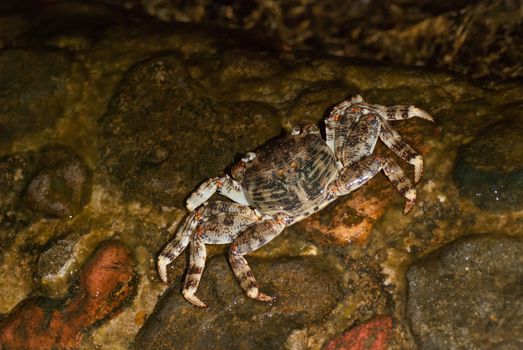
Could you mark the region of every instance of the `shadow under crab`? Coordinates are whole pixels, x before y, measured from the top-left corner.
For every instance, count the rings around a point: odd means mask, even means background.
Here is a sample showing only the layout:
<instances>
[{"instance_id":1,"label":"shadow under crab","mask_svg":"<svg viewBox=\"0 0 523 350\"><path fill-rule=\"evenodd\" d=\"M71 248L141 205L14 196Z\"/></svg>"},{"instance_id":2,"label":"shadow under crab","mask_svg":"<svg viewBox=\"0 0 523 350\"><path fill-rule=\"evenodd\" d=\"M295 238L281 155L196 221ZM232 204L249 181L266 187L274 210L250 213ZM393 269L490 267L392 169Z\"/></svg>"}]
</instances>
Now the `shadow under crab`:
<instances>
[{"instance_id":1,"label":"shadow under crab","mask_svg":"<svg viewBox=\"0 0 523 350\"><path fill-rule=\"evenodd\" d=\"M262 301L270 301L274 299L260 291L255 278L244 256L266 244L280 234L285 228L319 211L338 198L356 190L382 170L401 195L406 199L404 214L411 209L417 196L414 186L402 169L393 159L374 154L374 149L378 139L401 158L414 166L414 182L418 182L422 175L423 163L422 157L393 130L388 122L416 117L432 121L432 117L426 112L414 106L385 106L365 103L359 95L335 106L325 121L325 141L321 136L320 131L315 125L308 125L303 128L295 127L291 133L270 141L255 152L250 152L232 167L231 173L208 179L188 197L186 207L191 213L181 225L174 239L165 246L158 259L158 270L162 281L167 282L167 266L190 244L190 260L182 294L191 303L201 308L207 305L195 296L205 265L206 253L205 244L230 244L229 259L232 269L242 288L250 298ZM206 202L217 192L233 201L229 202L220 201Z\"/></svg>"}]
</instances>

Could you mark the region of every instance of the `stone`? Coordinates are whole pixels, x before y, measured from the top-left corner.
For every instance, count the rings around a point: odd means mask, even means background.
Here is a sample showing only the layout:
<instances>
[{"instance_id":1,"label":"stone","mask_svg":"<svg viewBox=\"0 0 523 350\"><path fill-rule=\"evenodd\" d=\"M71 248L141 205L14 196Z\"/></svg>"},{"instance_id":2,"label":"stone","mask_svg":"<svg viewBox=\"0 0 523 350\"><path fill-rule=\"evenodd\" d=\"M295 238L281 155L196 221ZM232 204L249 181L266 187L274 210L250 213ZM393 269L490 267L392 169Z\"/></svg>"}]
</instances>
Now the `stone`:
<instances>
[{"instance_id":1,"label":"stone","mask_svg":"<svg viewBox=\"0 0 523 350\"><path fill-rule=\"evenodd\" d=\"M53 298L64 296L68 289L75 269L78 268L78 254L74 252L80 238L76 235L66 235L46 244L47 248L43 252L39 254L35 271L37 278L39 284L46 295Z\"/></svg>"},{"instance_id":2,"label":"stone","mask_svg":"<svg viewBox=\"0 0 523 350\"><path fill-rule=\"evenodd\" d=\"M249 262L263 292L276 297L276 302L264 303L252 300L245 296L224 257L209 259L197 295L209 305L209 309L199 309L191 305L181 296L179 284L175 284L162 298L134 340L134 349L163 349L180 348L203 349L210 347L214 349L248 349L281 348L292 331L319 320L326 316L332 309L341 295L340 278L330 270L320 267L311 258L292 258L267 261L250 258Z\"/></svg>"},{"instance_id":3,"label":"stone","mask_svg":"<svg viewBox=\"0 0 523 350\"><path fill-rule=\"evenodd\" d=\"M126 300L135 293L135 275L133 259L130 250L118 241L106 241L100 245L92 257L84 266L80 274L79 285L72 289L71 297L62 300L42 297L26 299L17 306L0 324L0 348L13 349L75 349L79 347L86 332L96 323L107 319L115 315Z\"/></svg>"},{"instance_id":4,"label":"stone","mask_svg":"<svg viewBox=\"0 0 523 350\"><path fill-rule=\"evenodd\" d=\"M222 172L224 168L235 160L236 152L247 152L281 131L275 110L266 104L258 102L243 102L228 104L217 102L192 79L182 61L173 55L153 59L138 65L126 73L102 121L103 135L102 163L107 172L119 181L130 198L144 198L157 204L182 206L188 191L207 178ZM252 132L251 125L256 125L256 132ZM144 115L148 116L144 124ZM196 162L185 162L190 159Z\"/></svg>"},{"instance_id":5,"label":"stone","mask_svg":"<svg viewBox=\"0 0 523 350\"><path fill-rule=\"evenodd\" d=\"M461 195L469 199L477 206L482 209L498 211L519 210L523 208L523 127L521 118L513 118L496 124L483 131L470 142L460 147L454 169L454 179L460 190Z\"/></svg>"},{"instance_id":6,"label":"stone","mask_svg":"<svg viewBox=\"0 0 523 350\"><path fill-rule=\"evenodd\" d=\"M521 349L523 345L523 300L521 296L523 292L523 240L519 238L499 235L472 235L457 240L437 250L410 267L407 274L409 293L408 291L407 315L418 346L423 349Z\"/></svg>"},{"instance_id":7,"label":"stone","mask_svg":"<svg viewBox=\"0 0 523 350\"><path fill-rule=\"evenodd\" d=\"M12 49L0 51L0 89L1 93L0 98L0 146L4 146L17 138L26 137L41 132L47 128L52 128L63 115L67 92L67 80L71 64L69 56L64 52L59 52L54 50L34 49Z\"/></svg>"},{"instance_id":8,"label":"stone","mask_svg":"<svg viewBox=\"0 0 523 350\"><path fill-rule=\"evenodd\" d=\"M0 157L0 223L10 226L15 225L20 219L15 213L19 207L20 199L31 178L34 174L36 163L35 155L32 151L7 155Z\"/></svg>"},{"instance_id":9,"label":"stone","mask_svg":"<svg viewBox=\"0 0 523 350\"><path fill-rule=\"evenodd\" d=\"M26 193L26 199L30 207L49 216L67 217L77 213L87 202L90 196L92 175L90 170L82 159L67 147L56 145L51 145L43 148L40 160L40 169L29 184Z\"/></svg>"},{"instance_id":10,"label":"stone","mask_svg":"<svg viewBox=\"0 0 523 350\"><path fill-rule=\"evenodd\" d=\"M379 316L358 325L335 339L334 339L327 343L323 350L385 350L389 348L392 329L392 319L388 316Z\"/></svg>"}]
</instances>

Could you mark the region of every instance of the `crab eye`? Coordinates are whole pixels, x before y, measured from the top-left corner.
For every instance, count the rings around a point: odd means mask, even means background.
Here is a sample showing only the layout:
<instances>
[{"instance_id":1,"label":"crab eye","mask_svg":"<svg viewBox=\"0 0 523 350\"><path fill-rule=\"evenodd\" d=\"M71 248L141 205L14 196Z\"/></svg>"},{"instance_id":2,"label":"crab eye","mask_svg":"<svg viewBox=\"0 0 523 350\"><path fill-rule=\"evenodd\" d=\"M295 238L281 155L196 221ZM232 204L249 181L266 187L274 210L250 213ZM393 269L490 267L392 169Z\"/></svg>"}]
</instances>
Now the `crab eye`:
<instances>
[{"instance_id":1,"label":"crab eye","mask_svg":"<svg viewBox=\"0 0 523 350\"><path fill-rule=\"evenodd\" d=\"M301 131L300 127L298 126L296 126L292 129L291 134L292 135L299 135Z\"/></svg>"}]
</instances>

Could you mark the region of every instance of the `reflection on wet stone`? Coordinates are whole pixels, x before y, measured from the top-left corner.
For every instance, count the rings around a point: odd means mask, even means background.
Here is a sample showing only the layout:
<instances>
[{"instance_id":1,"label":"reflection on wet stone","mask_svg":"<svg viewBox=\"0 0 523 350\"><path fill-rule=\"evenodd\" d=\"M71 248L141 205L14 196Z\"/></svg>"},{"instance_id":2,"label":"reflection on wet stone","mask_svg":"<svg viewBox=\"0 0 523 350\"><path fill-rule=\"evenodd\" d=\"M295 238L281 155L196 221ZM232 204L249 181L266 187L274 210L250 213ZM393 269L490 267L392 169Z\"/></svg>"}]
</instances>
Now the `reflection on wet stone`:
<instances>
[{"instance_id":1,"label":"reflection on wet stone","mask_svg":"<svg viewBox=\"0 0 523 350\"><path fill-rule=\"evenodd\" d=\"M409 287L408 308L409 321L420 349L519 349L523 343L523 301L521 297L523 290L523 239L497 235L473 235L458 240L438 250L412 266L407 274Z\"/></svg>"},{"instance_id":2,"label":"reflection on wet stone","mask_svg":"<svg viewBox=\"0 0 523 350\"><path fill-rule=\"evenodd\" d=\"M474 204L483 209L496 210L523 209L523 119L519 118L504 121L490 127L467 144L460 148L454 170L454 178L463 195L472 200Z\"/></svg>"},{"instance_id":3,"label":"reflection on wet stone","mask_svg":"<svg viewBox=\"0 0 523 350\"><path fill-rule=\"evenodd\" d=\"M40 160L40 169L30 183L27 189L26 194L27 201L30 207L51 216L56 216L60 217L72 215L81 209L89 199L91 188L91 172L82 159L69 149L62 146L48 146L42 152Z\"/></svg>"},{"instance_id":4,"label":"reflection on wet stone","mask_svg":"<svg viewBox=\"0 0 523 350\"><path fill-rule=\"evenodd\" d=\"M342 294L340 277L331 271L319 268L312 259L304 258L281 259L273 261L253 260L251 265L257 276L261 289L271 295L276 296L276 301L269 303L261 303L250 299L243 294L224 257L209 259L198 293L202 300L208 302L210 309L196 309L185 300L179 292L179 285L175 285L162 297L155 311L148 319L134 341L134 349L171 349L182 344L184 348L199 349L206 349L211 346L215 349L257 349L280 348L284 345L291 331L320 320L330 312Z\"/></svg>"}]
</instances>

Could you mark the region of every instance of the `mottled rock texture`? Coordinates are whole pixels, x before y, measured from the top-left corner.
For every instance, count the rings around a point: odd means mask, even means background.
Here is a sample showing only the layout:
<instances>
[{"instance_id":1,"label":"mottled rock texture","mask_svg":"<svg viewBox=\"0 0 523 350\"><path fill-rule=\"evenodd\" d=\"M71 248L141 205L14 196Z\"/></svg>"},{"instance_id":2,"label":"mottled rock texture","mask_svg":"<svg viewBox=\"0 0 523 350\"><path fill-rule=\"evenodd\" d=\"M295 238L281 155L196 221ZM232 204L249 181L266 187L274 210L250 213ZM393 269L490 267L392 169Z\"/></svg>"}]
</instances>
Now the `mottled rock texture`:
<instances>
[{"instance_id":1,"label":"mottled rock texture","mask_svg":"<svg viewBox=\"0 0 523 350\"><path fill-rule=\"evenodd\" d=\"M178 284L169 290L160 301L154 314L147 320L134 342L133 349L170 349L180 344L193 349L205 349L211 347L215 349L258 349L281 348L285 343L287 338L294 329L299 329L307 324L318 322L330 312L342 294L339 277L327 270L319 268L311 258L280 259L273 261L253 261L252 268L258 274L262 290L277 298L274 303L260 303L252 300L243 295L225 259L221 257L210 260L199 293L202 299L209 303L209 309L196 309L180 296Z\"/></svg>"},{"instance_id":2,"label":"mottled rock texture","mask_svg":"<svg viewBox=\"0 0 523 350\"><path fill-rule=\"evenodd\" d=\"M76 349L80 346L83 337L95 323L99 323L115 314L129 296L133 294L134 288L134 264L130 251L121 243L114 241L110 241L102 244L91 259L86 264L81 271L77 288L73 290L69 298L62 300L55 300L46 298L28 299L22 302L0 324L0 345L2 349Z\"/></svg>"},{"instance_id":3,"label":"mottled rock texture","mask_svg":"<svg viewBox=\"0 0 523 350\"><path fill-rule=\"evenodd\" d=\"M523 290L523 239L496 235L475 235L460 239L434 252L410 268L407 275L409 290L407 315L418 345L422 349L520 349L523 345L523 301L521 297Z\"/></svg>"}]
</instances>

